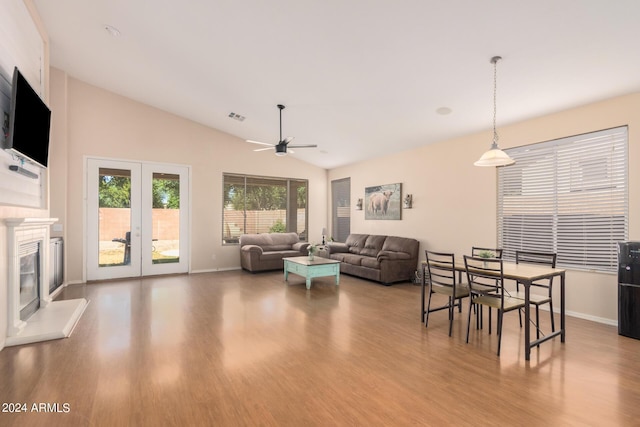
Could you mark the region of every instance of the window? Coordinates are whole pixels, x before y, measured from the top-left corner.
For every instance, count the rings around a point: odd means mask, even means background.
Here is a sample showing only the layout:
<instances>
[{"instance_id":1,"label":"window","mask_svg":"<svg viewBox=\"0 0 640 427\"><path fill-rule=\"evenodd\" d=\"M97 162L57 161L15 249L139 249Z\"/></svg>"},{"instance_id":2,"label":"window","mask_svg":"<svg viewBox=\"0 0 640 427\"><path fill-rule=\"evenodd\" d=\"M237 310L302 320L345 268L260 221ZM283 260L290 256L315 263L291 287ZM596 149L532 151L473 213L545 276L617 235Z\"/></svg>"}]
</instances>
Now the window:
<instances>
[{"instance_id":1,"label":"window","mask_svg":"<svg viewBox=\"0 0 640 427\"><path fill-rule=\"evenodd\" d=\"M585 270L593 270L614 272L617 268L617 242L628 239L628 153L627 126L505 150L516 161L515 165L498 168L498 241L504 252L504 258L514 260L516 250L557 252L559 266Z\"/></svg>"},{"instance_id":2,"label":"window","mask_svg":"<svg viewBox=\"0 0 640 427\"><path fill-rule=\"evenodd\" d=\"M332 232L331 237L336 241L341 242L345 242L350 232L350 178L344 178L342 179L331 181L332 189Z\"/></svg>"},{"instance_id":3,"label":"window","mask_svg":"<svg viewBox=\"0 0 640 427\"><path fill-rule=\"evenodd\" d=\"M241 234L250 233L289 232L297 232L302 241L307 239L307 196L308 180L251 176L231 174L223 174L223 244L237 244Z\"/></svg>"}]
</instances>

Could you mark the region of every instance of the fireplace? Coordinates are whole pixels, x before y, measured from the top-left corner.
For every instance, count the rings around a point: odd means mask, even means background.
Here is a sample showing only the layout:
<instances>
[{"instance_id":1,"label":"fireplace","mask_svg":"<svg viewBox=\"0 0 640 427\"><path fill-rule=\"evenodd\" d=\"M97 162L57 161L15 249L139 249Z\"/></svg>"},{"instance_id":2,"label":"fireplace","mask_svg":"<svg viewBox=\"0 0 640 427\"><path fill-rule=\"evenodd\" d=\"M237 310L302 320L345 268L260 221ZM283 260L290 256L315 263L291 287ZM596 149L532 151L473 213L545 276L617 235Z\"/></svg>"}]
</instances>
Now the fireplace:
<instances>
[{"instance_id":1,"label":"fireplace","mask_svg":"<svg viewBox=\"0 0 640 427\"><path fill-rule=\"evenodd\" d=\"M84 311L87 301L83 299L52 301L49 292L49 264L49 227L58 220L54 218L8 218L3 220L7 226L8 260L7 302L7 327L5 345L18 345L70 336L73 328Z\"/></svg>"},{"instance_id":2,"label":"fireplace","mask_svg":"<svg viewBox=\"0 0 640 427\"><path fill-rule=\"evenodd\" d=\"M19 250L20 277L19 282L19 313L20 320L26 320L37 311L40 306L40 280L43 280L39 267L41 254L40 255L41 241L21 244Z\"/></svg>"}]
</instances>

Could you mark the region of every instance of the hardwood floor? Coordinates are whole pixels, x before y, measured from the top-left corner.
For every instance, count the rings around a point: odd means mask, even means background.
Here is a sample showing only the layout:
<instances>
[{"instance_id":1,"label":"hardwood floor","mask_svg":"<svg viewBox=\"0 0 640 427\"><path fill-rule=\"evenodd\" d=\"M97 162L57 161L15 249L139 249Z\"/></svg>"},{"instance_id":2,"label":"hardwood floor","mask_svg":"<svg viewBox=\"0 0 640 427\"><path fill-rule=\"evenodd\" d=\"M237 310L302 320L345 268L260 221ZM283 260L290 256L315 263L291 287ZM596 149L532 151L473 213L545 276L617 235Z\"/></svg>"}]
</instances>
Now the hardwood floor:
<instances>
[{"instance_id":1,"label":"hardwood floor","mask_svg":"<svg viewBox=\"0 0 640 427\"><path fill-rule=\"evenodd\" d=\"M3 404L27 404L27 413L0 413L0 426L330 426L485 425L570 426L639 425L640 416L640 341L618 336L614 327L568 317L566 344L556 339L533 350L531 362L524 361L523 336L516 313L506 313L501 358L496 357L497 335L473 328L469 344L465 344L466 306L454 323L453 337L449 337L446 311L431 314L429 328L420 323L420 287L408 283L388 287L342 275L339 289L331 277L314 279L310 290L306 290L303 278L293 275L286 286L281 272L254 274L237 271L127 280L66 287L61 298L85 297L91 301L70 338L10 348L0 351L0 397ZM59 403L58 413L31 412L33 403Z\"/></svg>"}]
</instances>

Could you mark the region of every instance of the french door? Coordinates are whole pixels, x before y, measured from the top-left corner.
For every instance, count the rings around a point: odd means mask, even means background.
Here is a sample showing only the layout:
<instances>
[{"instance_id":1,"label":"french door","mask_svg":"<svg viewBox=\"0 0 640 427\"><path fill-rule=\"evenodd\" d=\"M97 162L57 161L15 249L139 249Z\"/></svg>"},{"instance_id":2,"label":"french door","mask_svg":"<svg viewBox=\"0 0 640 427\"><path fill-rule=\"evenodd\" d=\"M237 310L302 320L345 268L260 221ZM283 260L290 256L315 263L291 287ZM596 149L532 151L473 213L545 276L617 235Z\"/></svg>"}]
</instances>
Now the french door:
<instances>
[{"instance_id":1,"label":"french door","mask_svg":"<svg viewBox=\"0 0 640 427\"><path fill-rule=\"evenodd\" d=\"M87 280L96 280L188 272L189 264L189 168L185 166L88 158L87 163L87 196L86 200L87 236L87 250L86 265Z\"/></svg>"}]
</instances>

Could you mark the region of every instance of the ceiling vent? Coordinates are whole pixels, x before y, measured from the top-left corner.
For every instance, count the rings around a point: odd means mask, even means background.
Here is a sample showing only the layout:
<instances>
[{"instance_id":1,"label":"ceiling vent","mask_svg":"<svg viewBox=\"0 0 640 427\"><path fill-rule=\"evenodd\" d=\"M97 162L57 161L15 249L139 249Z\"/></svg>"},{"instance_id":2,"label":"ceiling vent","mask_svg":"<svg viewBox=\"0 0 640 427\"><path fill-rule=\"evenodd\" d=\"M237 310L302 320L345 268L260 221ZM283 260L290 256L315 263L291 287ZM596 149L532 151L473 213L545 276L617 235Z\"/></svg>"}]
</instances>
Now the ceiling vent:
<instances>
[{"instance_id":1,"label":"ceiling vent","mask_svg":"<svg viewBox=\"0 0 640 427\"><path fill-rule=\"evenodd\" d=\"M230 112L228 116L229 117L233 119L241 122L245 120L245 116L243 116L233 112Z\"/></svg>"}]
</instances>

